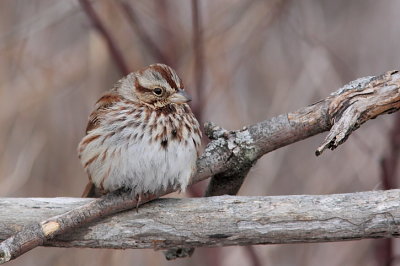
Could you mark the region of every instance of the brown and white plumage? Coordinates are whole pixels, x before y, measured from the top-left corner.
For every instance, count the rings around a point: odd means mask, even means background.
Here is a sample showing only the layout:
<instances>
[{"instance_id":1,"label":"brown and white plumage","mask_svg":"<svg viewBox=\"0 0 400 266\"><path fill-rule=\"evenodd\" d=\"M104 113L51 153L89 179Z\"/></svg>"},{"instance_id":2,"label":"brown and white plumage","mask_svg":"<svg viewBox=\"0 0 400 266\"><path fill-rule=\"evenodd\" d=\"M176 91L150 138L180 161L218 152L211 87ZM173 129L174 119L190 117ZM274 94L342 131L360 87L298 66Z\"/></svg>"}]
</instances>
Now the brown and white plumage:
<instances>
[{"instance_id":1,"label":"brown and white plumage","mask_svg":"<svg viewBox=\"0 0 400 266\"><path fill-rule=\"evenodd\" d=\"M173 69L163 64L154 64L142 70L130 74L118 81L114 87L99 99L89 118L86 134L78 146L79 157L89 176L89 184L84 192L84 196L94 196L96 190L102 194L122 188L131 189L134 194L153 193L172 185L184 190L195 170L195 165L198 155L201 135L198 123L187 104L190 99L184 90L182 82Z\"/></svg>"}]
</instances>

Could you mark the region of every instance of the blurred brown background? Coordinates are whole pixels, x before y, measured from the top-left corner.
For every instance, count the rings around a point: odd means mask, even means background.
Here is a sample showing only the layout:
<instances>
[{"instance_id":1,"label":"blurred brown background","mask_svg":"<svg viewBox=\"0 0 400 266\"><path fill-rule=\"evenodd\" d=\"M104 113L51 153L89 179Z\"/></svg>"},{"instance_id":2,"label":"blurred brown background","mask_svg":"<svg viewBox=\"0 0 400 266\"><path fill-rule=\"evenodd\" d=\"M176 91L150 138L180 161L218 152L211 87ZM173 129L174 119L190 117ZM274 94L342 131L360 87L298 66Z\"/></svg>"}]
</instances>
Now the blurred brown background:
<instances>
[{"instance_id":1,"label":"blurred brown background","mask_svg":"<svg viewBox=\"0 0 400 266\"><path fill-rule=\"evenodd\" d=\"M80 196L87 178L76 156L76 146L83 135L89 113L97 98L125 73L155 62L168 63L177 70L194 99L193 106L201 121L212 121L228 129L236 129L313 103L350 81L363 76L380 74L388 70L399 69L400 53L400 1L392 0L375 1L369 0L314 0L292 1L213 0L185 1L173 0L99 1L2 0L0 4L0 197L41 197ZM341 147L318 158L313 154L325 135L320 135L275 151L263 157L251 171L239 194L250 195L322 194L352 192L396 187L396 165L399 160L395 126L400 116L394 113L366 123ZM250 248L238 247L198 249L190 259L167 262L161 253L150 250L109 250L37 248L8 265L273 265L400 265L398 242L381 239L334 243L257 246ZM96 26L96 15L102 24Z\"/></svg>"}]
</instances>

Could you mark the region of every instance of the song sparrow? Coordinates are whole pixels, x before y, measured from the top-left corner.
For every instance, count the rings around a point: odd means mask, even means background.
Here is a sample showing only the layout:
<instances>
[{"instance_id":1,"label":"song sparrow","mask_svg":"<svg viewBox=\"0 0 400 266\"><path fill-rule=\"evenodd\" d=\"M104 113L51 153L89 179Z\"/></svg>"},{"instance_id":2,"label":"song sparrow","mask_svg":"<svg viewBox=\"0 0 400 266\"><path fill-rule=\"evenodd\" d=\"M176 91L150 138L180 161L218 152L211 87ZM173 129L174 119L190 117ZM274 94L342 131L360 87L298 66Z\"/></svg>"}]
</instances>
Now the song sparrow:
<instances>
[{"instance_id":1,"label":"song sparrow","mask_svg":"<svg viewBox=\"0 0 400 266\"><path fill-rule=\"evenodd\" d=\"M187 103L191 100L185 91L181 80L173 69L163 64L153 64L139 71L130 74L118 81L115 86L98 100L94 110L90 115L85 137L80 142L78 148L79 157L89 177L89 183L86 188L83 196L90 197L99 195L122 188L131 189L135 196L139 196L145 193L154 193L165 188L170 185L184 190L194 172L200 144L201 134L198 123Z\"/></svg>"}]
</instances>

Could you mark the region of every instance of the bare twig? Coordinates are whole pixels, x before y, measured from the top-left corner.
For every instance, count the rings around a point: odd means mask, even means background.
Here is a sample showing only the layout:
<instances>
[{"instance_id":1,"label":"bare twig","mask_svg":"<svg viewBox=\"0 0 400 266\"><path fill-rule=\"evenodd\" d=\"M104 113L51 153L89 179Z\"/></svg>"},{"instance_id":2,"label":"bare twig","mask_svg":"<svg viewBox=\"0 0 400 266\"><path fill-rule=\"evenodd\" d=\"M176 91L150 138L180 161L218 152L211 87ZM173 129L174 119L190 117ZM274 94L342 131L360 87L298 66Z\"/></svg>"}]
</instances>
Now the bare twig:
<instances>
[{"instance_id":1,"label":"bare twig","mask_svg":"<svg viewBox=\"0 0 400 266\"><path fill-rule=\"evenodd\" d=\"M131 27L138 36L150 53L154 59L156 59L158 62L170 65L168 58L164 54L158 45L152 39L142 26L134 10L131 5L121 0L116 3L118 3L122 11L128 20Z\"/></svg>"},{"instance_id":2,"label":"bare twig","mask_svg":"<svg viewBox=\"0 0 400 266\"><path fill-rule=\"evenodd\" d=\"M248 165L238 173L222 173L214 177L212 177L207 189L206 196L222 195L226 194L231 195L237 194L246 177L251 165ZM283 11L287 5L291 1L287 0L279 0L275 1L271 1L265 4L266 8L265 16L263 18L258 24L265 29L271 26L271 25L277 18L281 16ZM254 2L250 2L239 8L242 11L247 13L246 9L253 8L250 6L258 4ZM241 14L241 17L244 17L248 14ZM259 31L260 27L254 27ZM242 61L246 59L241 57ZM228 28L224 30L229 30Z\"/></svg>"},{"instance_id":3,"label":"bare twig","mask_svg":"<svg viewBox=\"0 0 400 266\"><path fill-rule=\"evenodd\" d=\"M224 173L225 176L233 176L244 172L263 155L268 152L328 130L332 127L331 131L323 144L318 150L319 155L325 148L333 149L346 140L349 135L363 123L382 114L393 112L400 109L400 74L396 71L391 71L379 76L371 77L356 80L345 86L325 99L291 113L281 115L247 127L237 131L227 131L211 123L206 124L206 133L213 140L207 146L204 152L197 162L197 172L193 178L192 183L196 183L210 176ZM103 198L95 200L69 212L26 227L0 244L0 262L6 262L58 235L74 227L80 226L101 217L134 207L136 203L128 192L120 193L112 193ZM171 192L173 188L169 188L143 200L145 202Z\"/></svg>"},{"instance_id":4,"label":"bare twig","mask_svg":"<svg viewBox=\"0 0 400 266\"><path fill-rule=\"evenodd\" d=\"M397 186L396 182L397 182L396 175L398 167L398 161L400 150L400 115L398 112L394 118L394 125L390 132L388 143L389 150L385 157L381 160L381 175L382 185L383 189L387 190L396 188ZM377 254L379 263L383 265L391 266L394 262L394 239L385 239L378 242L377 247Z\"/></svg>"},{"instance_id":5,"label":"bare twig","mask_svg":"<svg viewBox=\"0 0 400 266\"><path fill-rule=\"evenodd\" d=\"M203 123L203 115L200 110L204 105L204 70L204 63L203 38L201 15L200 9L197 0L192 0L192 11L193 41L194 63L195 63L194 70L195 75L194 80L195 78L196 103L194 107L193 105L193 110L197 118L202 125Z\"/></svg>"},{"instance_id":6,"label":"bare twig","mask_svg":"<svg viewBox=\"0 0 400 266\"><path fill-rule=\"evenodd\" d=\"M250 259L252 263L251 265L254 266L262 266L263 264L262 265L261 261L254 248L254 246L244 246L245 251L247 252L248 256ZM264 265L267 265L265 262Z\"/></svg>"},{"instance_id":7,"label":"bare twig","mask_svg":"<svg viewBox=\"0 0 400 266\"><path fill-rule=\"evenodd\" d=\"M126 75L131 72L122 54L115 41L112 37L110 32L106 28L104 24L103 24L93 8L89 0L79 0L80 4L93 25L99 32L107 43L108 48L115 63L120 70L121 74Z\"/></svg>"},{"instance_id":8,"label":"bare twig","mask_svg":"<svg viewBox=\"0 0 400 266\"><path fill-rule=\"evenodd\" d=\"M386 156L382 159L381 164L381 174L382 172L381 178L383 182L382 187L386 190L396 188L397 184L396 175L398 171L398 156L400 152L400 114L396 114L394 118L394 125L390 132L388 142L388 146L389 150Z\"/></svg>"}]
</instances>

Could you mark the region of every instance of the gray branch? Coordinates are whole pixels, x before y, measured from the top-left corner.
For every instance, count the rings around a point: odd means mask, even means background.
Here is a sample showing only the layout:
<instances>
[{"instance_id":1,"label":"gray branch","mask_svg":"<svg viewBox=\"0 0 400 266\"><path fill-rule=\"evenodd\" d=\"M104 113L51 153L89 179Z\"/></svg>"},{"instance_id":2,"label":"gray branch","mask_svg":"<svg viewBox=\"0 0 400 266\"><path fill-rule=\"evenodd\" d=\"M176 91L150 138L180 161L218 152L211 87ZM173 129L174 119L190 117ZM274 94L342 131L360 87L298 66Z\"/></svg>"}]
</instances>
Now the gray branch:
<instances>
[{"instance_id":1,"label":"gray branch","mask_svg":"<svg viewBox=\"0 0 400 266\"><path fill-rule=\"evenodd\" d=\"M398 237L400 230L400 210L399 206L400 190L393 190L317 196L304 195L294 196L248 197L226 196L191 199L159 199L145 205L138 211L127 211L84 226L45 242L45 246L68 247L115 248L140 248L163 249L181 247L205 247L239 245L290 243L322 242L374 238ZM17 198L0 199L2 213L0 220L0 239L4 240L10 235L15 233L22 227L58 214L64 213L92 200L90 199L66 198Z\"/></svg>"},{"instance_id":2,"label":"gray branch","mask_svg":"<svg viewBox=\"0 0 400 266\"><path fill-rule=\"evenodd\" d=\"M206 135L213 140L207 147L202 156L198 161L198 173L194 179L200 179L206 176L216 176L207 190L213 195L231 194L235 192L235 188L240 187L249 169L260 157L269 152L290 144L329 130L329 134L322 145L315 151L318 156L326 149L334 149L344 142L354 130L358 129L363 123L380 115L394 112L400 109L400 73L396 71L389 71L381 75L361 78L351 82L324 99L309 106L301 108L291 113L283 114L236 131L228 131L208 122L206 126Z\"/></svg>"}]
</instances>

